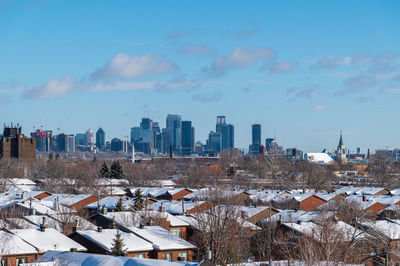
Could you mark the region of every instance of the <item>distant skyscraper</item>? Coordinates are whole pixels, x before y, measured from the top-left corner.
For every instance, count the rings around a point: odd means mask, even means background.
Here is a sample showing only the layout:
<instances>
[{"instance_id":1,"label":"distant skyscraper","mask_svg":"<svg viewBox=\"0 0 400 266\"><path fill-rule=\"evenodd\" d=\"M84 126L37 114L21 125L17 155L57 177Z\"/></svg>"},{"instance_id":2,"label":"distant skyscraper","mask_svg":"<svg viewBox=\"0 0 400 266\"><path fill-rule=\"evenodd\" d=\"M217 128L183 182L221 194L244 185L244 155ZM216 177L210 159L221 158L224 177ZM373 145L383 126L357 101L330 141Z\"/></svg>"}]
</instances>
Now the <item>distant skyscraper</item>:
<instances>
[{"instance_id":1,"label":"distant skyscraper","mask_svg":"<svg viewBox=\"0 0 400 266\"><path fill-rule=\"evenodd\" d=\"M194 148L195 136L195 131L193 126L192 128L192 122L190 121L182 121L182 155L189 155L192 153L193 153Z\"/></svg>"},{"instance_id":2,"label":"distant skyscraper","mask_svg":"<svg viewBox=\"0 0 400 266\"><path fill-rule=\"evenodd\" d=\"M75 135L68 135L68 152L76 152L76 139Z\"/></svg>"},{"instance_id":3,"label":"distant skyscraper","mask_svg":"<svg viewBox=\"0 0 400 266\"><path fill-rule=\"evenodd\" d=\"M105 148L105 133L104 131L101 127L97 130L96 135L96 146L98 149L102 149Z\"/></svg>"},{"instance_id":4,"label":"distant skyscraper","mask_svg":"<svg viewBox=\"0 0 400 266\"><path fill-rule=\"evenodd\" d=\"M76 144L79 145L87 145L86 138L86 134L84 133L77 133L76 136Z\"/></svg>"},{"instance_id":5,"label":"distant skyscraper","mask_svg":"<svg viewBox=\"0 0 400 266\"><path fill-rule=\"evenodd\" d=\"M115 138L111 140L111 151L116 152L124 151L123 150L123 141L117 138Z\"/></svg>"},{"instance_id":6,"label":"distant skyscraper","mask_svg":"<svg viewBox=\"0 0 400 266\"><path fill-rule=\"evenodd\" d=\"M226 117L224 116L217 116L216 131L217 133L221 133L222 131L222 126L226 124Z\"/></svg>"},{"instance_id":7,"label":"distant skyscraper","mask_svg":"<svg viewBox=\"0 0 400 266\"><path fill-rule=\"evenodd\" d=\"M221 133L220 133L212 131L209 133L209 137L207 143L207 150L208 152L219 153L221 150Z\"/></svg>"},{"instance_id":8,"label":"distant skyscraper","mask_svg":"<svg viewBox=\"0 0 400 266\"><path fill-rule=\"evenodd\" d=\"M64 133L60 133L62 134L58 134L56 138L56 151L59 152L67 152L68 150L68 135Z\"/></svg>"},{"instance_id":9,"label":"distant skyscraper","mask_svg":"<svg viewBox=\"0 0 400 266\"><path fill-rule=\"evenodd\" d=\"M173 145L173 151L179 154L181 151L181 117L180 115L176 115L168 114L166 120L166 128L169 132L169 145Z\"/></svg>"},{"instance_id":10,"label":"distant skyscraper","mask_svg":"<svg viewBox=\"0 0 400 266\"><path fill-rule=\"evenodd\" d=\"M88 129L85 134L86 134L86 141L87 145L93 144L94 142L94 134L92 130L90 129Z\"/></svg>"},{"instance_id":11,"label":"distant skyscraper","mask_svg":"<svg viewBox=\"0 0 400 266\"><path fill-rule=\"evenodd\" d=\"M226 124L222 126L221 130L221 134L222 140L221 139L222 146L221 150L229 149L233 149L234 147L234 126L231 124Z\"/></svg>"},{"instance_id":12,"label":"distant skyscraper","mask_svg":"<svg viewBox=\"0 0 400 266\"><path fill-rule=\"evenodd\" d=\"M142 122L140 124L140 128L144 129L148 129L152 130L152 126L153 122L150 118L142 118Z\"/></svg>"},{"instance_id":13,"label":"distant skyscraper","mask_svg":"<svg viewBox=\"0 0 400 266\"><path fill-rule=\"evenodd\" d=\"M249 148L250 153L254 155L258 154L260 150L261 142L261 125L259 124L255 124L253 125L252 126L252 143Z\"/></svg>"}]
</instances>

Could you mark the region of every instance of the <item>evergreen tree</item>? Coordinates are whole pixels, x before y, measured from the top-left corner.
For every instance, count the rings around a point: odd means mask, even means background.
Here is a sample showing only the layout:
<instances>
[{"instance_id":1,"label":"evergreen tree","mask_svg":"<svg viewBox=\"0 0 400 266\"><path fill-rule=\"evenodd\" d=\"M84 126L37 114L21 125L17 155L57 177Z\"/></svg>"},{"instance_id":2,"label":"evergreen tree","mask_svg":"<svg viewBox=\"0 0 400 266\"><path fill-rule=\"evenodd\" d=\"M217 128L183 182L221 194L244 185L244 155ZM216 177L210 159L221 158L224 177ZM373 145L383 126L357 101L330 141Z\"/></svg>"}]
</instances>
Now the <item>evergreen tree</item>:
<instances>
[{"instance_id":1,"label":"evergreen tree","mask_svg":"<svg viewBox=\"0 0 400 266\"><path fill-rule=\"evenodd\" d=\"M144 201L143 199L142 192L139 188L135 191L135 195L134 208L136 210L141 210L143 206L143 201Z\"/></svg>"},{"instance_id":2,"label":"evergreen tree","mask_svg":"<svg viewBox=\"0 0 400 266\"><path fill-rule=\"evenodd\" d=\"M49 162L50 161L54 159L54 155L53 152L51 152L48 158Z\"/></svg>"},{"instance_id":3,"label":"evergreen tree","mask_svg":"<svg viewBox=\"0 0 400 266\"><path fill-rule=\"evenodd\" d=\"M110 178L121 179L123 178L123 170L121 165L119 161L117 161L113 163L110 168Z\"/></svg>"},{"instance_id":4,"label":"evergreen tree","mask_svg":"<svg viewBox=\"0 0 400 266\"><path fill-rule=\"evenodd\" d=\"M111 254L115 256L124 256L125 254L126 249L124 249L124 244L120 233L118 229L114 239L113 240L113 244L111 250Z\"/></svg>"},{"instance_id":5,"label":"evergreen tree","mask_svg":"<svg viewBox=\"0 0 400 266\"><path fill-rule=\"evenodd\" d=\"M100 170L100 175L101 177L106 178L110 177L110 171L105 161L102 165L102 166Z\"/></svg>"},{"instance_id":6,"label":"evergreen tree","mask_svg":"<svg viewBox=\"0 0 400 266\"><path fill-rule=\"evenodd\" d=\"M123 212L124 210L122 198L119 198L118 202L116 203L116 207L118 212Z\"/></svg>"}]
</instances>

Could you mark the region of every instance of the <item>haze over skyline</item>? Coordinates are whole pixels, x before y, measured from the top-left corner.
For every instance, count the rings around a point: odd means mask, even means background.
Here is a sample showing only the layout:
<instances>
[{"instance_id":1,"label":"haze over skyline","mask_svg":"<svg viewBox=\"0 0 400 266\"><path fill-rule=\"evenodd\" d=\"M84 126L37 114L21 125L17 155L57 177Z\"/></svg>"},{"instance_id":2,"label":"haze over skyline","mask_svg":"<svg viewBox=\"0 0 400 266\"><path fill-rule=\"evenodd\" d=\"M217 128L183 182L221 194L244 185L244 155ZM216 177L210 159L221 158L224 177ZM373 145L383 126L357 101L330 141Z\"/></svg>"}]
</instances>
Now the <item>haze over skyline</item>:
<instances>
[{"instance_id":1,"label":"haze over skyline","mask_svg":"<svg viewBox=\"0 0 400 266\"><path fill-rule=\"evenodd\" d=\"M141 117L149 117L164 127L167 114L181 114L183 120L191 120L196 130L196 140L205 141L210 130L215 130L216 115L225 115L228 123L235 125L235 146L247 149L251 141L251 124L262 124L262 139L273 137L275 128L279 144L286 148L295 147L305 151L319 151L336 147L342 129L345 145L353 151L360 146L365 153L366 149L393 148L400 147L398 110L400 87L400 3L396 1L275 2L255 1L244 3L229 1L174 2L159 1L139 2L129 1L107 2L35 1L4 1L0 2L0 122L20 122L26 135L43 122L45 129L76 133L102 126L108 139L129 135L131 127L139 125Z\"/></svg>"}]
</instances>

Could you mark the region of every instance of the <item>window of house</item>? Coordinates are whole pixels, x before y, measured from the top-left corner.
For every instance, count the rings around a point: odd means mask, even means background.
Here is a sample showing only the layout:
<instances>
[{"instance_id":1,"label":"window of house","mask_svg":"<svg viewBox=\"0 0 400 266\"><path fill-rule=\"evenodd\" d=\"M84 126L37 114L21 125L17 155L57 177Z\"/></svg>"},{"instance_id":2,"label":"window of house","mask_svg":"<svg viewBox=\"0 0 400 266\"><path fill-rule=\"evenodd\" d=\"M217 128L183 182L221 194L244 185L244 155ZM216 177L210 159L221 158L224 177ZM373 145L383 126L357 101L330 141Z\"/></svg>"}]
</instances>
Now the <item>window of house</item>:
<instances>
[{"instance_id":1,"label":"window of house","mask_svg":"<svg viewBox=\"0 0 400 266\"><path fill-rule=\"evenodd\" d=\"M395 248L396 250L400 250L400 241L396 241L395 244Z\"/></svg>"},{"instance_id":2,"label":"window of house","mask_svg":"<svg viewBox=\"0 0 400 266\"><path fill-rule=\"evenodd\" d=\"M17 258L16 260L16 264L17 266L24 263L28 263L28 258Z\"/></svg>"},{"instance_id":3,"label":"window of house","mask_svg":"<svg viewBox=\"0 0 400 266\"><path fill-rule=\"evenodd\" d=\"M188 256L187 252L179 252L178 254L178 258L180 258L180 261L187 261Z\"/></svg>"},{"instance_id":4,"label":"window of house","mask_svg":"<svg viewBox=\"0 0 400 266\"><path fill-rule=\"evenodd\" d=\"M163 261L164 260L168 260L171 261L172 259L172 253L163 253L162 256Z\"/></svg>"},{"instance_id":5,"label":"window of house","mask_svg":"<svg viewBox=\"0 0 400 266\"><path fill-rule=\"evenodd\" d=\"M176 235L180 237L182 236L182 233L180 228L174 228L170 229L170 232L174 234L175 235Z\"/></svg>"},{"instance_id":6,"label":"window of house","mask_svg":"<svg viewBox=\"0 0 400 266\"><path fill-rule=\"evenodd\" d=\"M1 266L7 266L7 259L1 259Z\"/></svg>"},{"instance_id":7,"label":"window of house","mask_svg":"<svg viewBox=\"0 0 400 266\"><path fill-rule=\"evenodd\" d=\"M145 258L145 255L143 254L137 254L133 257L138 258Z\"/></svg>"}]
</instances>

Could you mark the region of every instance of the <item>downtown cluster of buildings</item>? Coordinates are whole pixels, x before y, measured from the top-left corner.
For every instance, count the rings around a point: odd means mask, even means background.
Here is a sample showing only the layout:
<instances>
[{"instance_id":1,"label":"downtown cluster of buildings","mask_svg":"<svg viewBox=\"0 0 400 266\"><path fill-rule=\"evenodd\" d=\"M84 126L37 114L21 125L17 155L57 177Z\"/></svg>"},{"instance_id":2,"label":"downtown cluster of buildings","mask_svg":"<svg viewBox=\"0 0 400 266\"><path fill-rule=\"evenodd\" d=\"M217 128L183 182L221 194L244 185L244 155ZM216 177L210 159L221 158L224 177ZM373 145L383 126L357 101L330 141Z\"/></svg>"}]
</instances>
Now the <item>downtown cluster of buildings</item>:
<instances>
[{"instance_id":1,"label":"downtown cluster of buildings","mask_svg":"<svg viewBox=\"0 0 400 266\"><path fill-rule=\"evenodd\" d=\"M55 134L52 130L46 130L38 129L30 134L32 138L36 140L36 150L40 152L74 153L77 152L121 152L126 154L139 153L150 156L173 154L181 156L189 156L195 154L202 156L216 156L223 151L232 151L239 154L243 153L239 149L235 148L234 131L234 125L227 123L226 116L217 116L215 130L210 131L205 144L195 139L195 128L192 121L182 120L181 115L173 114L167 114L165 128L161 128L160 123L148 118L142 118L139 126L132 127L130 133L130 137L125 135L125 139L114 138L110 141L106 141L106 132L100 127L95 133L90 129L83 133L72 134L60 133ZM252 141L249 147L249 154L256 155L261 152L276 155L284 155L285 153L282 148L276 142L275 138L267 138L265 141L265 147L261 137L261 124L252 125ZM291 148L289 153L294 153Z\"/></svg>"}]
</instances>

